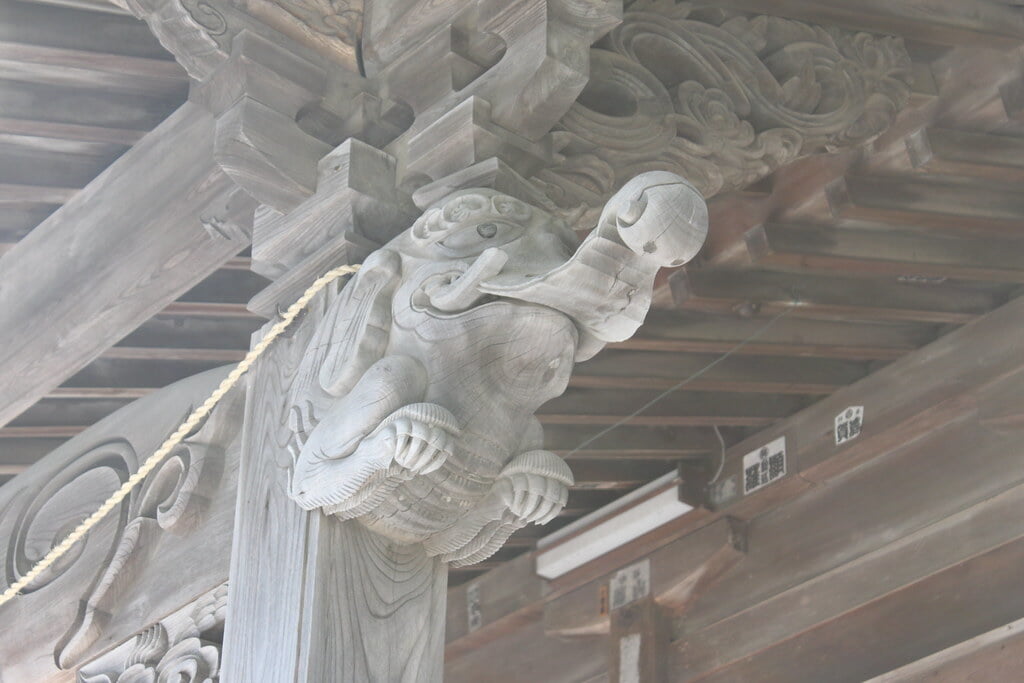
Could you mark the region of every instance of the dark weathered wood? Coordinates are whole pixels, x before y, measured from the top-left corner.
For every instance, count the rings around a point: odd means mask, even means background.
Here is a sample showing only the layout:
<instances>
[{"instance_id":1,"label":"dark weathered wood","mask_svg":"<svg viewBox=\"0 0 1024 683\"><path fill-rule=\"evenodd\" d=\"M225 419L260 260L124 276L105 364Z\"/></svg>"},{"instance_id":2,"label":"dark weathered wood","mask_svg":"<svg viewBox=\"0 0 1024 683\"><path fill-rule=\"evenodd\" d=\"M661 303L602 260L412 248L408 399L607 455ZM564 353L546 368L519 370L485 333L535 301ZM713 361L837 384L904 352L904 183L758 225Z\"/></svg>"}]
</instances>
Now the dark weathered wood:
<instances>
[{"instance_id":1,"label":"dark weathered wood","mask_svg":"<svg viewBox=\"0 0 1024 683\"><path fill-rule=\"evenodd\" d=\"M124 407L131 401L124 399L116 399L76 400L43 398L12 421L7 427L40 427L70 425L90 425Z\"/></svg>"},{"instance_id":2,"label":"dark weathered wood","mask_svg":"<svg viewBox=\"0 0 1024 683\"><path fill-rule=\"evenodd\" d=\"M699 595L716 581L743 556L742 546L738 541L737 532L730 520L723 518L655 549L641 560L649 565L650 595L667 610L679 613ZM605 634L610 633L611 623L606 597L610 582L621 566L611 565L611 571L606 571L582 585L557 597L549 599L544 607L544 622L546 631L554 637L566 637Z\"/></svg>"},{"instance_id":3,"label":"dark weathered wood","mask_svg":"<svg viewBox=\"0 0 1024 683\"><path fill-rule=\"evenodd\" d=\"M118 129L145 130L155 127L180 105L184 99L184 91L157 98L74 88L0 80L0 109L5 117L22 120L37 120L64 125L99 127L109 127Z\"/></svg>"},{"instance_id":4,"label":"dark weathered wood","mask_svg":"<svg viewBox=\"0 0 1024 683\"><path fill-rule=\"evenodd\" d=\"M626 460L591 459L574 457L568 459L575 481L574 488L585 489L631 489L655 479L673 470L673 464L660 460L650 460L638 458Z\"/></svg>"},{"instance_id":5,"label":"dark weathered wood","mask_svg":"<svg viewBox=\"0 0 1024 683\"><path fill-rule=\"evenodd\" d=\"M836 24L862 30L896 34L921 42L945 45L961 45L1014 47L1024 41L1024 19L1011 7L993 0L972 0L968 2L953 0L926 0L915 2L890 2L886 0L829 0L825 2L810 0L726 0L709 4L715 7L727 7L794 18L822 24Z\"/></svg>"},{"instance_id":6,"label":"dark weathered wood","mask_svg":"<svg viewBox=\"0 0 1024 683\"><path fill-rule=\"evenodd\" d=\"M982 240L896 230L881 225L858 229L768 224L761 226L748 234L752 259L761 266L805 272L836 273L894 278L898 281L912 282L916 280L941 281L953 279L1016 283L1024 283L1024 241L990 238Z\"/></svg>"},{"instance_id":7,"label":"dark weathered wood","mask_svg":"<svg viewBox=\"0 0 1024 683\"><path fill-rule=\"evenodd\" d=\"M716 418L721 418L721 425L743 426L744 419L751 418L758 422L785 417L807 406L812 402L809 397L783 394L774 396L703 391L690 391L688 387L666 396L643 411L640 416L651 418L705 418L713 423ZM545 424L570 424L577 423L594 424L602 416L616 419L628 415L658 397L660 392L623 389L570 388L565 394L546 403L538 415Z\"/></svg>"},{"instance_id":8,"label":"dark weathered wood","mask_svg":"<svg viewBox=\"0 0 1024 683\"><path fill-rule=\"evenodd\" d=\"M161 387L189 376L218 366L225 365L227 361L219 359L188 359L174 360L163 357L153 359L145 358L120 358L116 352L112 356L102 355L91 362L62 383L61 388L72 389L115 389L139 387Z\"/></svg>"},{"instance_id":9,"label":"dark weathered wood","mask_svg":"<svg viewBox=\"0 0 1024 683\"><path fill-rule=\"evenodd\" d=\"M60 86L93 88L99 90L146 95L165 96L169 93L179 91L188 82L184 70L174 62L161 58L145 58L66 48L35 45L8 40L0 42L0 68L6 79ZM107 46L116 51L117 43Z\"/></svg>"},{"instance_id":10,"label":"dark weathered wood","mask_svg":"<svg viewBox=\"0 0 1024 683\"><path fill-rule=\"evenodd\" d=\"M875 549L893 540L890 530L897 535L913 534L931 524L1011 487L1023 477L1019 451L1012 445L1019 436L1013 421L1001 433L984 425L994 406L1003 405L1024 376L1020 354L1004 342L1024 321L1024 299L1019 299L860 381L762 433L730 447L718 483L729 484L717 513L693 511L649 535L551 583L545 599L549 602L669 544L696 537L692 532L727 514L774 522L779 541L768 541L761 551L790 567L770 570L771 582L749 579L752 563L744 559L704 594L699 611L708 627L731 612L742 613L741 601L788 595L793 585L860 557L869 558ZM782 435L787 436L788 476L738 501L736 480L743 455ZM837 447L832 433L833 417L851 405L865 405L864 430L859 438ZM507 606L514 614L536 609L537 603L528 597ZM1000 533L1019 533L1019 527L1002 523L989 527ZM819 529L814 533L797 533L792 530L797 522ZM964 544L949 541L936 545L949 554ZM475 578L482 592L490 589L490 575ZM749 526L749 542L756 545L757 524ZM502 578L502 582L529 580L527 576ZM835 533L839 523L848 525L844 534ZM923 435L932 435L930 441L914 443ZM844 489L835 488L842 481L854 483ZM792 614L807 609L790 605ZM878 573L869 572L871 587ZM783 629L789 618L777 620ZM501 614L489 617L498 623ZM976 460L963 454L978 454Z\"/></svg>"},{"instance_id":11,"label":"dark weathered wood","mask_svg":"<svg viewBox=\"0 0 1024 683\"><path fill-rule=\"evenodd\" d=\"M132 145L145 135L145 130L110 127L95 125L79 125L68 123L0 117L0 135L75 141L91 143L100 143L120 145Z\"/></svg>"},{"instance_id":12,"label":"dark weathered wood","mask_svg":"<svg viewBox=\"0 0 1024 683\"><path fill-rule=\"evenodd\" d=\"M3 395L0 423L7 421L186 290L244 247L246 238L204 229L203 221L217 220L245 226L253 208L213 162L208 142L213 132L212 116L188 104L112 166L101 178L94 182L6 254L0 262L0 313L5 329L20 331L0 349ZM116 275L95 265L108 260L112 254L118 254Z\"/></svg>"},{"instance_id":13,"label":"dark weathered wood","mask_svg":"<svg viewBox=\"0 0 1024 683\"><path fill-rule=\"evenodd\" d=\"M824 394L859 378L866 372L866 365L858 362L829 359L808 359L776 358L769 365L758 358L735 356L723 361L685 385L687 390L712 391L738 391L768 393ZM668 362L663 354L638 351L608 350L581 365L570 383L571 387L635 389L667 389L706 367L717 356L694 354L675 354Z\"/></svg>"},{"instance_id":14,"label":"dark weathered wood","mask_svg":"<svg viewBox=\"0 0 1024 683\"><path fill-rule=\"evenodd\" d=\"M862 681L1024 616L1024 599L1016 587L1024 551L1019 521L1024 505L1019 486L1013 495L1006 494L896 542L871 555L804 584L784 596L702 631L684 635L672 662L678 680L748 680L753 676L765 681L814 680Z\"/></svg>"},{"instance_id":15,"label":"dark weathered wood","mask_svg":"<svg viewBox=\"0 0 1024 683\"><path fill-rule=\"evenodd\" d=\"M912 151L913 163L920 170L927 173L976 177L1004 183L1024 181L1024 140L1007 135L995 135L933 127L922 131L915 137L916 145L907 140L908 151Z\"/></svg>"},{"instance_id":16,"label":"dark weathered wood","mask_svg":"<svg viewBox=\"0 0 1024 683\"><path fill-rule=\"evenodd\" d=\"M623 425L593 441L577 452L581 457L682 457L717 452L721 449L719 441L711 428L661 427L643 427ZM587 425L547 425L544 429L545 447L559 454L564 454L580 446L594 436L598 430ZM723 437L728 445L741 437L744 431L734 434L735 430L723 430Z\"/></svg>"},{"instance_id":17,"label":"dark weathered wood","mask_svg":"<svg viewBox=\"0 0 1024 683\"><path fill-rule=\"evenodd\" d=\"M539 621L534 620L511 632L504 638L488 642L447 664L445 671L445 681L449 683L475 683L486 681L600 681L607 670L606 646L600 639L579 639L563 641L546 637Z\"/></svg>"},{"instance_id":18,"label":"dark weathered wood","mask_svg":"<svg viewBox=\"0 0 1024 683\"><path fill-rule=\"evenodd\" d=\"M937 176L923 177L864 175L848 175L844 183L831 187L830 202L836 216L946 231L957 234L1020 237L1019 220L1024 204L1012 185L995 185L987 180Z\"/></svg>"},{"instance_id":19,"label":"dark weathered wood","mask_svg":"<svg viewBox=\"0 0 1024 683\"><path fill-rule=\"evenodd\" d=\"M4 0L0 5L0 40L51 47L102 53L112 50L119 54L128 56L169 60L168 54L145 24L130 16L118 16L111 14L11 0Z\"/></svg>"},{"instance_id":20,"label":"dark weathered wood","mask_svg":"<svg viewBox=\"0 0 1024 683\"><path fill-rule=\"evenodd\" d=\"M255 319L233 318L216 318L158 315L145 322L121 340L117 346L142 348L153 347L158 348L240 350L248 349L250 336L259 326L259 321ZM116 352L116 347L112 347L109 351Z\"/></svg>"},{"instance_id":21,"label":"dark weathered wood","mask_svg":"<svg viewBox=\"0 0 1024 683\"><path fill-rule=\"evenodd\" d=\"M663 611L653 599L648 598L613 611L610 616L610 632L608 640L608 674L610 683L666 683L669 679L666 657L670 638L670 627Z\"/></svg>"},{"instance_id":22,"label":"dark weathered wood","mask_svg":"<svg viewBox=\"0 0 1024 683\"><path fill-rule=\"evenodd\" d=\"M851 360L893 360L933 339L936 335L935 327L927 325L886 323L880 324L814 320L788 316L734 352L741 355L787 356L833 358ZM608 348L657 351L669 353L724 353L736 348L738 344L753 335L762 325L759 321L730 315L701 314L697 312L654 310L648 316L638 335L629 341L613 344Z\"/></svg>"},{"instance_id":23,"label":"dark weathered wood","mask_svg":"<svg viewBox=\"0 0 1024 683\"><path fill-rule=\"evenodd\" d=\"M51 438L49 439L6 439L0 440L0 466L9 474L20 473L62 444L67 439L59 438Z\"/></svg>"},{"instance_id":24,"label":"dark weathered wood","mask_svg":"<svg viewBox=\"0 0 1024 683\"><path fill-rule=\"evenodd\" d=\"M182 301L172 301L159 311L165 315L224 318L240 318L252 320L258 320L262 317L249 310L244 304L232 303L217 303Z\"/></svg>"},{"instance_id":25,"label":"dark weathered wood","mask_svg":"<svg viewBox=\"0 0 1024 683\"><path fill-rule=\"evenodd\" d=\"M887 281L761 271L695 270L676 273L671 280L674 296L678 305L685 309L712 312L769 316L791 307L790 316L849 321L891 321L965 324L1002 302L998 294L978 288L955 287L949 284L916 284Z\"/></svg>"},{"instance_id":26,"label":"dark weathered wood","mask_svg":"<svg viewBox=\"0 0 1024 683\"><path fill-rule=\"evenodd\" d=\"M28 205L48 205L59 206L73 198L78 191L78 187L63 187L43 186L27 184L0 183L0 205L15 205L21 207Z\"/></svg>"},{"instance_id":27,"label":"dark weathered wood","mask_svg":"<svg viewBox=\"0 0 1024 683\"><path fill-rule=\"evenodd\" d=\"M962 642L872 679L867 683L908 683L926 679L956 681L976 680L981 681L1012 680L1024 667L1024 618L1012 622Z\"/></svg>"}]
</instances>

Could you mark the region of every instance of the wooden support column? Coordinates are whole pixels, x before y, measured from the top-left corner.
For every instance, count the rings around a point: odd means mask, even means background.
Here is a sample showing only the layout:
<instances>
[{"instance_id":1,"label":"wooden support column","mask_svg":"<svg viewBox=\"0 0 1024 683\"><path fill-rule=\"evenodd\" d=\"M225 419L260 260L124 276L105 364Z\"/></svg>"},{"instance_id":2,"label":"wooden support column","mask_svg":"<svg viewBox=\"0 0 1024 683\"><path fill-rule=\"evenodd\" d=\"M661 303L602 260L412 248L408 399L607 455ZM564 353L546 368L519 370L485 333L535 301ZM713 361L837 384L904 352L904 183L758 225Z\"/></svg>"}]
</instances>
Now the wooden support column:
<instances>
[{"instance_id":1,"label":"wooden support column","mask_svg":"<svg viewBox=\"0 0 1024 683\"><path fill-rule=\"evenodd\" d=\"M666 659L670 636L670 623L662 608L650 597L623 607L611 612L609 646L609 683L667 683Z\"/></svg>"}]
</instances>

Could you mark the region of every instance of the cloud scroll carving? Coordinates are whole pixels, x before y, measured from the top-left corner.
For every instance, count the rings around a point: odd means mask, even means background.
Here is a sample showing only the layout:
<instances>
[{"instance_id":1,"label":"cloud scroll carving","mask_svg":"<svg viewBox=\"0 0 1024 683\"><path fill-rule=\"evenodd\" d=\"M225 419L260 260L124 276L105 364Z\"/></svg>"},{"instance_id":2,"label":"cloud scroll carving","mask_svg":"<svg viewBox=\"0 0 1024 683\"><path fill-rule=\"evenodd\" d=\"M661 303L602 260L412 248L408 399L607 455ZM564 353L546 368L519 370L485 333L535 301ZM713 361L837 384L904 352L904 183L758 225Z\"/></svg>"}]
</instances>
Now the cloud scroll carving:
<instances>
[{"instance_id":1,"label":"cloud scroll carving","mask_svg":"<svg viewBox=\"0 0 1024 683\"><path fill-rule=\"evenodd\" d=\"M910 94L910 61L901 39L818 26L772 16L750 16L713 9L696 10L688 3L632 2L621 24L591 51L591 81L558 126L552 136L563 160L538 174L535 180L561 208L596 207L625 180L647 170L668 170L688 178L705 197L749 185L803 154L860 144L884 131Z\"/></svg>"}]
</instances>

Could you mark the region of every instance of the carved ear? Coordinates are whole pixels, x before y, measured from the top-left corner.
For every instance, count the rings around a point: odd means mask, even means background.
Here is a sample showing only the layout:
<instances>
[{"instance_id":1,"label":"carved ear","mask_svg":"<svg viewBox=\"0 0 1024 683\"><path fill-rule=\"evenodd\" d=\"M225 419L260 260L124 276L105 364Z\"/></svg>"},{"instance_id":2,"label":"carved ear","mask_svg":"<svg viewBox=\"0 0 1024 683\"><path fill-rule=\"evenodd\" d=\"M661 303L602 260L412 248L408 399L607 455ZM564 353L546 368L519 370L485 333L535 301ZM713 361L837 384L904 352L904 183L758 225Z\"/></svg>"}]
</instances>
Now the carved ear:
<instances>
[{"instance_id":1,"label":"carved ear","mask_svg":"<svg viewBox=\"0 0 1024 683\"><path fill-rule=\"evenodd\" d=\"M391 323L391 298L399 280L401 263L397 252L380 250L368 257L353 279L327 304L327 309L308 346L290 393L292 428L298 438L298 448L305 439L306 432L317 424L320 418L317 407L324 398L322 390L334 396L342 396L349 392L371 365L382 357L387 346Z\"/></svg>"},{"instance_id":2,"label":"carved ear","mask_svg":"<svg viewBox=\"0 0 1024 683\"><path fill-rule=\"evenodd\" d=\"M331 395L340 396L347 394L367 369L383 356L388 342L392 322L391 299L399 279L401 263L399 255L392 251L380 250L369 256L356 275L331 305L314 338L311 348L315 353L324 352L318 375L320 386Z\"/></svg>"}]
</instances>

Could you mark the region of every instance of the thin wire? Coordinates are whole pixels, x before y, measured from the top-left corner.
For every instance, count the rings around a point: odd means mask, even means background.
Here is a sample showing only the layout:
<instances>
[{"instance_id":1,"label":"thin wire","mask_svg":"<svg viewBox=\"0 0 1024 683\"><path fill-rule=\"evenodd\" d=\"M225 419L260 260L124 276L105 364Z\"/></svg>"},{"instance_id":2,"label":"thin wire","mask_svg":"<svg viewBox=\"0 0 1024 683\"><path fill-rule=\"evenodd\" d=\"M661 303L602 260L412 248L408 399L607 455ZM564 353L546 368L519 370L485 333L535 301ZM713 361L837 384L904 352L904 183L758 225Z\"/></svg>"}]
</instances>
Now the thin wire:
<instances>
[{"instance_id":1,"label":"thin wire","mask_svg":"<svg viewBox=\"0 0 1024 683\"><path fill-rule=\"evenodd\" d=\"M718 425L712 425L720 445L720 459L718 468L713 477L709 480L709 484L716 482L718 478L721 474L724 468L726 456L726 444Z\"/></svg>"},{"instance_id":2,"label":"thin wire","mask_svg":"<svg viewBox=\"0 0 1024 683\"><path fill-rule=\"evenodd\" d=\"M55 546L23 576L6 589L0 597L0 606L12 599L78 542L113 509L163 461L167 456L212 410L217 404L234 386L277 337L281 335L285 330L306 307L315 295L333 281L344 275L356 272L360 265L345 265L331 270L320 277L288 308L282 317L248 353L220 384L217 388L163 443L99 508L77 526L61 543Z\"/></svg>"},{"instance_id":3,"label":"thin wire","mask_svg":"<svg viewBox=\"0 0 1024 683\"><path fill-rule=\"evenodd\" d=\"M775 323L793 310L798 305L794 302L774 316L753 333L738 343L723 354L705 366L669 388L638 408L630 414L590 437L566 454L567 458L573 455L617 428L625 424L668 396L702 376L769 330Z\"/></svg>"}]
</instances>

